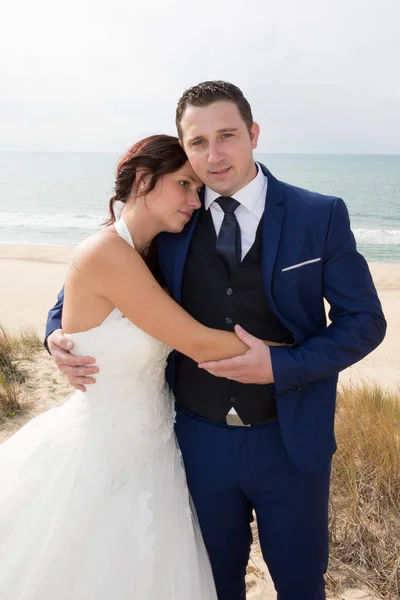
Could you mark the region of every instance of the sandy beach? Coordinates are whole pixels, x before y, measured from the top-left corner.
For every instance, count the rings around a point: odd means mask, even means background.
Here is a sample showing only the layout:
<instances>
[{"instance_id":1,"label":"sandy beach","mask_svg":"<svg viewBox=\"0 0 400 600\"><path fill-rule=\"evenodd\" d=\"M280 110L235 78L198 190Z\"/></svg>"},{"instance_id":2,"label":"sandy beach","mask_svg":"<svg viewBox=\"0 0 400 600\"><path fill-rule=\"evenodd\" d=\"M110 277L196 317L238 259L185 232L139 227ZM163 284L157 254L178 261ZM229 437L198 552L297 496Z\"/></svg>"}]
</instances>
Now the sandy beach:
<instances>
[{"instance_id":1,"label":"sandy beach","mask_svg":"<svg viewBox=\"0 0 400 600\"><path fill-rule=\"evenodd\" d=\"M48 310L54 303L64 280L68 262L72 254L73 247L13 245L0 245L0 279L1 283L0 304L0 324L12 330L17 330L27 326L34 326L41 336L44 331ZM376 381L388 387L395 387L400 384L400 349L399 345L400 329L400 265L373 263L369 266L383 306L388 323L388 330L384 342L372 353L364 359L341 374L341 381Z\"/></svg>"},{"instance_id":2,"label":"sandy beach","mask_svg":"<svg viewBox=\"0 0 400 600\"><path fill-rule=\"evenodd\" d=\"M12 332L33 326L43 337L48 310L54 304L57 294L63 283L73 248L69 247L34 246L0 244L0 324ZM343 382L375 381L389 388L400 386L400 352L399 348L400 328L400 265L372 263L370 267L384 310L388 323L388 334L380 347L360 362L341 374L340 379ZM0 431L0 443L32 417L62 401L69 395L71 389L57 371L53 362L46 352L42 352L36 363L26 366L33 376L25 392L32 397L33 403L28 412L8 422ZM251 559L249 600L271 600L275 598L274 589L263 562L257 554ZM368 599L367 591L353 590L339 596L342 600Z\"/></svg>"}]
</instances>

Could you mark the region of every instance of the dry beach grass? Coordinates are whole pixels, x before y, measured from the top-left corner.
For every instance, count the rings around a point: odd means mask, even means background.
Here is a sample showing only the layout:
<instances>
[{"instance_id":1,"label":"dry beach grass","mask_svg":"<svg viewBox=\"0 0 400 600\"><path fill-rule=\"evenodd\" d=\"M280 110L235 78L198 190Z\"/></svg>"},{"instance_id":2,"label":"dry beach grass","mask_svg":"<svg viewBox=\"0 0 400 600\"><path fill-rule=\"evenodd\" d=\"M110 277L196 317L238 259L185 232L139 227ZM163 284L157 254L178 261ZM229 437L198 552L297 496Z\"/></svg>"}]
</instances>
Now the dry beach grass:
<instances>
[{"instance_id":1,"label":"dry beach grass","mask_svg":"<svg viewBox=\"0 0 400 600\"><path fill-rule=\"evenodd\" d=\"M23 331L16 335L6 331L6 329L0 325L0 422L6 419L15 416L15 414L23 411L26 406L21 386L26 380L26 375L20 365L25 361L34 361L37 354L42 345L37 333L33 328Z\"/></svg>"},{"instance_id":2,"label":"dry beach grass","mask_svg":"<svg viewBox=\"0 0 400 600\"><path fill-rule=\"evenodd\" d=\"M331 517L330 521L331 543L331 570L339 569L343 571L349 584L360 579L368 583L371 589L384 598L400 598L400 391L386 391L378 385L360 385L340 388L336 421L338 448L333 464L331 496Z\"/></svg>"}]
</instances>

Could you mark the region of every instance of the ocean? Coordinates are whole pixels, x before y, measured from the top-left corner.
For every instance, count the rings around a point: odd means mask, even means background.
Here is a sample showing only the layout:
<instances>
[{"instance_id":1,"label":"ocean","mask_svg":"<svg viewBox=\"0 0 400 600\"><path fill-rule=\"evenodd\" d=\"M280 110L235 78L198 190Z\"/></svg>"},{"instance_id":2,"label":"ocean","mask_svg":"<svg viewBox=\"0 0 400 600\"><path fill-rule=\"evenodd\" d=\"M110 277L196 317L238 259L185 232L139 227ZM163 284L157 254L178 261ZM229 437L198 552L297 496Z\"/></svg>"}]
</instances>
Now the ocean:
<instances>
[{"instance_id":1,"label":"ocean","mask_svg":"<svg viewBox=\"0 0 400 600\"><path fill-rule=\"evenodd\" d=\"M55 245L74 245L100 227L108 212L108 201L112 194L114 170L120 154L113 153L88 153L0 152L0 243ZM400 155L318 155L256 154L256 159L264 163L277 178L298 186L323 193L340 196L346 201L350 214L352 226L359 249L369 261L388 263L400 263Z\"/></svg>"}]
</instances>

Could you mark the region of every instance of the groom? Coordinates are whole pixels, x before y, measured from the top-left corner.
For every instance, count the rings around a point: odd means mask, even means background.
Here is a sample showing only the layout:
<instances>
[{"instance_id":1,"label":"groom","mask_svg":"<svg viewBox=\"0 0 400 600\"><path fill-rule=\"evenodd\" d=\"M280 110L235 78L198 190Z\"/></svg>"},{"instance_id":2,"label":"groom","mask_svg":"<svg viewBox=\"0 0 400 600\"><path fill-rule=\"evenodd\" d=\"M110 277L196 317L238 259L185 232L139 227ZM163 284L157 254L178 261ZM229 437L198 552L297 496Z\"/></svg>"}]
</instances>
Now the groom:
<instances>
[{"instance_id":1,"label":"groom","mask_svg":"<svg viewBox=\"0 0 400 600\"><path fill-rule=\"evenodd\" d=\"M220 81L201 83L186 91L178 102L176 121L180 140L196 173L203 180L202 207L181 234L159 235L159 261L171 294L192 315L207 326L231 331L236 323L245 328L236 332L250 348L244 356L200 365L174 352L170 359L167 376L176 396L177 414L176 431L185 462L189 487L194 501L213 568L219 600L245 600L245 568L249 557L253 509L257 516L261 548L278 593L279 600L324 600L324 579L328 558L328 506L330 467L335 445L333 428L338 372L366 356L383 340L386 325L367 264L356 248L345 203L339 198L324 196L280 182L262 165L254 162L253 151L257 146L259 127L253 120L250 105L236 86ZM51 353L72 384L82 389L96 370L86 359L69 355L61 331L62 293L56 306L50 311L46 334ZM330 326L325 322L324 297L330 305ZM262 339L281 344L267 348Z\"/></svg>"}]
</instances>

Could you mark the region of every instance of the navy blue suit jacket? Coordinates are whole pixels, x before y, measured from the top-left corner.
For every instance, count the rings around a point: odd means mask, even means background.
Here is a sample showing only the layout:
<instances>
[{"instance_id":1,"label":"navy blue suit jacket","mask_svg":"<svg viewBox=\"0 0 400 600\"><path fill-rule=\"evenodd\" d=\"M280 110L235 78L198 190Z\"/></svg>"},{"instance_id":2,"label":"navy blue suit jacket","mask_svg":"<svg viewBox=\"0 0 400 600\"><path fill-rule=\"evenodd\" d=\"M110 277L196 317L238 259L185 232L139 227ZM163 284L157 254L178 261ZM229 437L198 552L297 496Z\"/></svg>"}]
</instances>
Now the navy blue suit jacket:
<instances>
[{"instance_id":1,"label":"navy blue suit jacket","mask_svg":"<svg viewBox=\"0 0 400 600\"><path fill-rule=\"evenodd\" d=\"M384 339L386 324L379 300L366 261L357 251L345 203L339 198L321 195L280 182L262 165L263 172L269 177L262 236L262 271L266 297L271 308L295 337L294 347L270 347L277 398L279 422L285 446L291 461L304 471L319 472L328 468L335 448L334 429L334 418L338 373L371 352ZM180 234L160 234L158 240L160 265L171 293L176 301L180 303L184 266L198 216L198 212ZM63 295L61 291L57 303L49 313L45 337L61 326ZM170 357L167 374L170 387L174 389L175 352ZM330 308L329 316L331 323L327 325L324 307L324 298L328 301Z\"/></svg>"}]
</instances>

